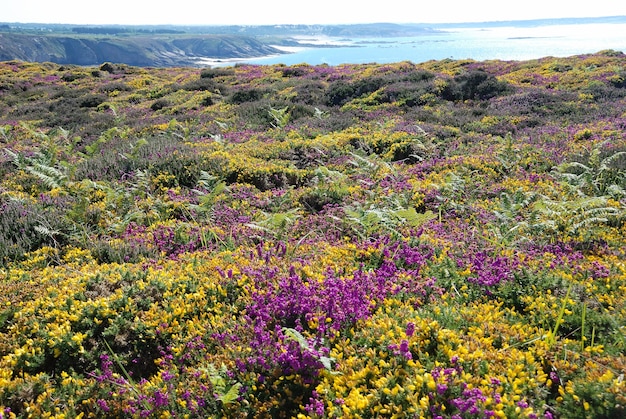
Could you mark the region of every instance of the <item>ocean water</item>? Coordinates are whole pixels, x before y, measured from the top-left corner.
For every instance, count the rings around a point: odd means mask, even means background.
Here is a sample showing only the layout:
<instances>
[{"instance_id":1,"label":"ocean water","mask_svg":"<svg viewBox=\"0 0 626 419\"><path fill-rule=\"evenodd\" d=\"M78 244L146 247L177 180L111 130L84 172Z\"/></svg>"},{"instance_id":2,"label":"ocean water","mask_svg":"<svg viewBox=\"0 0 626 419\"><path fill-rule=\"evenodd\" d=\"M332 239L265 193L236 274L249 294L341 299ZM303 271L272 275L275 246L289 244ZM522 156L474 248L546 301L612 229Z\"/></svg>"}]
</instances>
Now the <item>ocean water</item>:
<instances>
[{"instance_id":1,"label":"ocean water","mask_svg":"<svg viewBox=\"0 0 626 419\"><path fill-rule=\"evenodd\" d=\"M317 43L334 45L333 47L297 48L295 52L276 56L245 60L245 62L256 64L282 64L290 65L304 63L315 65L325 64L336 65L347 63L386 63L408 61L416 63L449 58L483 60L497 59L504 60L521 60L534 59L549 56L560 57L597 52L608 49L626 52L626 23L598 23L590 24L548 25L529 27L450 28L440 33L415 37L399 38L329 38L317 39ZM308 39L300 42L312 41Z\"/></svg>"}]
</instances>

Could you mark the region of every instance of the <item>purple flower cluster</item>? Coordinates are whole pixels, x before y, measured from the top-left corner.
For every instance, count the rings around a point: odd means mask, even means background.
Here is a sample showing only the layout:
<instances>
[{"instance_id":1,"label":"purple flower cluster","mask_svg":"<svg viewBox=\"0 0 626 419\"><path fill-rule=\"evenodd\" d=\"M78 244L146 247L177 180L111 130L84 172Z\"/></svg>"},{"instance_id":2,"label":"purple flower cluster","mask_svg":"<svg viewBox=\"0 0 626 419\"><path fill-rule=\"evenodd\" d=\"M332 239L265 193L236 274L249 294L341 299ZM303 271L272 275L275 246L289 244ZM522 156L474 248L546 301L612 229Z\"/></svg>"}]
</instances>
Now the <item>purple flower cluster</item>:
<instances>
[{"instance_id":1,"label":"purple flower cluster","mask_svg":"<svg viewBox=\"0 0 626 419\"><path fill-rule=\"evenodd\" d=\"M321 278L310 278L298 267L293 264L285 275L273 264L285 257L284 245L268 250L260 246L250 256L263 262L254 267L245 269L244 274L255 282L251 292L251 302L244 317L251 330L250 355L238 363L240 370L253 370L264 375L279 371L282 375L299 374L307 381L315 380L322 368L328 368L321 360L327 357L329 352L323 343L334 338L337 332L353 326L358 321L369 317L378 303L388 296L400 293L417 295L421 298L433 284L420 276L420 270L431 257L430 253L406 244L395 243L391 245L381 241L374 244L374 255L351 273L336 272L328 268ZM408 341L404 340L392 349L407 359L412 359ZM285 335L286 328L303 334L300 342ZM414 325L407 325L408 336L414 332Z\"/></svg>"},{"instance_id":2,"label":"purple flower cluster","mask_svg":"<svg viewBox=\"0 0 626 419\"><path fill-rule=\"evenodd\" d=\"M410 346L408 340L405 339L401 341L400 345L392 344L388 345L388 349L393 352L394 355L403 357L407 360L409 360L413 358L412 354L410 350Z\"/></svg>"},{"instance_id":3,"label":"purple flower cluster","mask_svg":"<svg viewBox=\"0 0 626 419\"><path fill-rule=\"evenodd\" d=\"M118 392L121 394L125 393L129 387L128 381L124 378L115 375L113 371L113 362L107 354L100 354L100 361L101 365L99 374L90 374L95 378L98 383L103 384L107 386L111 385L119 388ZM110 407L106 399L96 399L96 406L104 412L110 412ZM109 391L106 398L110 400L112 396L112 392Z\"/></svg>"},{"instance_id":4,"label":"purple flower cluster","mask_svg":"<svg viewBox=\"0 0 626 419\"><path fill-rule=\"evenodd\" d=\"M513 279L513 272L519 265L519 261L515 258L500 255L492 256L488 252L482 251L471 256L470 261L470 268L473 275L468 278L468 282L488 287L494 286L506 281Z\"/></svg>"},{"instance_id":5,"label":"purple flower cluster","mask_svg":"<svg viewBox=\"0 0 626 419\"><path fill-rule=\"evenodd\" d=\"M429 393L429 398L431 402L430 410L434 418L442 418L447 417L452 419L471 418L489 418L495 416L495 412L484 407L488 397L480 388L471 388L461 379L463 372L462 366L458 363L458 359L455 356L452 360L453 366L450 368L445 368L437 367L431 371L431 375L438 382L434 392ZM496 405L501 402L501 396L494 388L501 383L496 379L491 379L494 389L490 395Z\"/></svg>"},{"instance_id":6,"label":"purple flower cluster","mask_svg":"<svg viewBox=\"0 0 626 419\"><path fill-rule=\"evenodd\" d=\"M308 414L312 415L316 415L322 417L325 411L323 399L320 396L316 391L313 391L308 404L305 405L305 410Z\"/></svg>"}]
</instances>

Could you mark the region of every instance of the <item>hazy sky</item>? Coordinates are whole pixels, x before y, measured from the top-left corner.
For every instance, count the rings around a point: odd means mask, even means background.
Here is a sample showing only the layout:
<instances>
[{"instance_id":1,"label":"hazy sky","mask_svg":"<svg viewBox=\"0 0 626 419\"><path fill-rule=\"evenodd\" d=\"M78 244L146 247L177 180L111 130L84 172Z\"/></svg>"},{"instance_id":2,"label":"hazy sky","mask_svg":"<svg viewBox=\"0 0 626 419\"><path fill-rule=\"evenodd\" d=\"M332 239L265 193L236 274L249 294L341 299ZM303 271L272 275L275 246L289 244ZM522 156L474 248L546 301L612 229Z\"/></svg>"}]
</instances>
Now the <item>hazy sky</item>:
<instances>
[{"instance_id":1,"label":"hazy sky","mask_svg":"<svg viewBox=\"0 0 626 419\"><path fill-rule=\"evenodd\" d=\"M616 0L575 1L571 0L530 0L510 2L499 0L360 0L311 0L307 1L289 0L106 0L102 1L80 0L0 0L0 22L98 24L186 24L193 25L234 24L275 24L362 23L383 22L406 23L427 23L514 20L545 18L613 16L626 15L626 1Z\"/></svg>"}]
</instances>

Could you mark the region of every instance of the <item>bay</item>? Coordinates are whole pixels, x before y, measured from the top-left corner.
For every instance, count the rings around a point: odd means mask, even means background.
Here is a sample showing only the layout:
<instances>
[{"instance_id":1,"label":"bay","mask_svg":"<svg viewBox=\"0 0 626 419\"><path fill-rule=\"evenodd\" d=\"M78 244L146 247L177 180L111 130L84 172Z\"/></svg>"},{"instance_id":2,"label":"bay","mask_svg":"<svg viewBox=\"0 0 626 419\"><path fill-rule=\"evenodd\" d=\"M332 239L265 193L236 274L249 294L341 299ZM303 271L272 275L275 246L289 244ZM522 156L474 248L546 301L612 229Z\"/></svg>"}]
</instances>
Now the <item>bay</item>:
<instances>
[{"instance_id":1,"label":"bay","mask_svg":"<svg viewBox=\"0 0 626 419\"><path fill-rule=\"evenodd\" d=\"M240 61L255 64L284 64L337 65L349 63L388 63L406 61L417 63L432 60L453 59L498 60L527 60L550 56L561 57L591 53L609 49L626 52L626 23L595 23L591 24L545 24L526 26L451 27L437 33L413 37L391 38L333 38L329 37L300 39L301 43L317 42L321 47L297 47L286 54Z\"/></svg>"}]
</instances>

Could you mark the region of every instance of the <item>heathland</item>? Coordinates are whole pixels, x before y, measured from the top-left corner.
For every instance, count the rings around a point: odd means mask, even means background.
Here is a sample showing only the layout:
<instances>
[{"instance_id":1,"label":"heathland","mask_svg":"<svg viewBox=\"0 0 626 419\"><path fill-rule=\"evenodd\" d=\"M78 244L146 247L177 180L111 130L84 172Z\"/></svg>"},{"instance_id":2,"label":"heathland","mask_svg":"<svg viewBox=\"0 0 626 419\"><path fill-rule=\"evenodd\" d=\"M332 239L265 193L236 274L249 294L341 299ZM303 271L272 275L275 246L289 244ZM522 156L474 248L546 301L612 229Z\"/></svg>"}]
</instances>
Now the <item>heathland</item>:
<instances>
[{"instance_id":1,"label":"heathland","mask_svg":"<svg viewBox=\"0 0 626 419\"><path fill-rule=\"evenodd\" d=\"M626 55L608 49L594 54L523 61L452 60L333 66L322 65L143 68L108 63L94 67L5 61L0 66L0 417L242 417L615 418L625 416L626 329Z\"/></svg>"}]
</instances>

